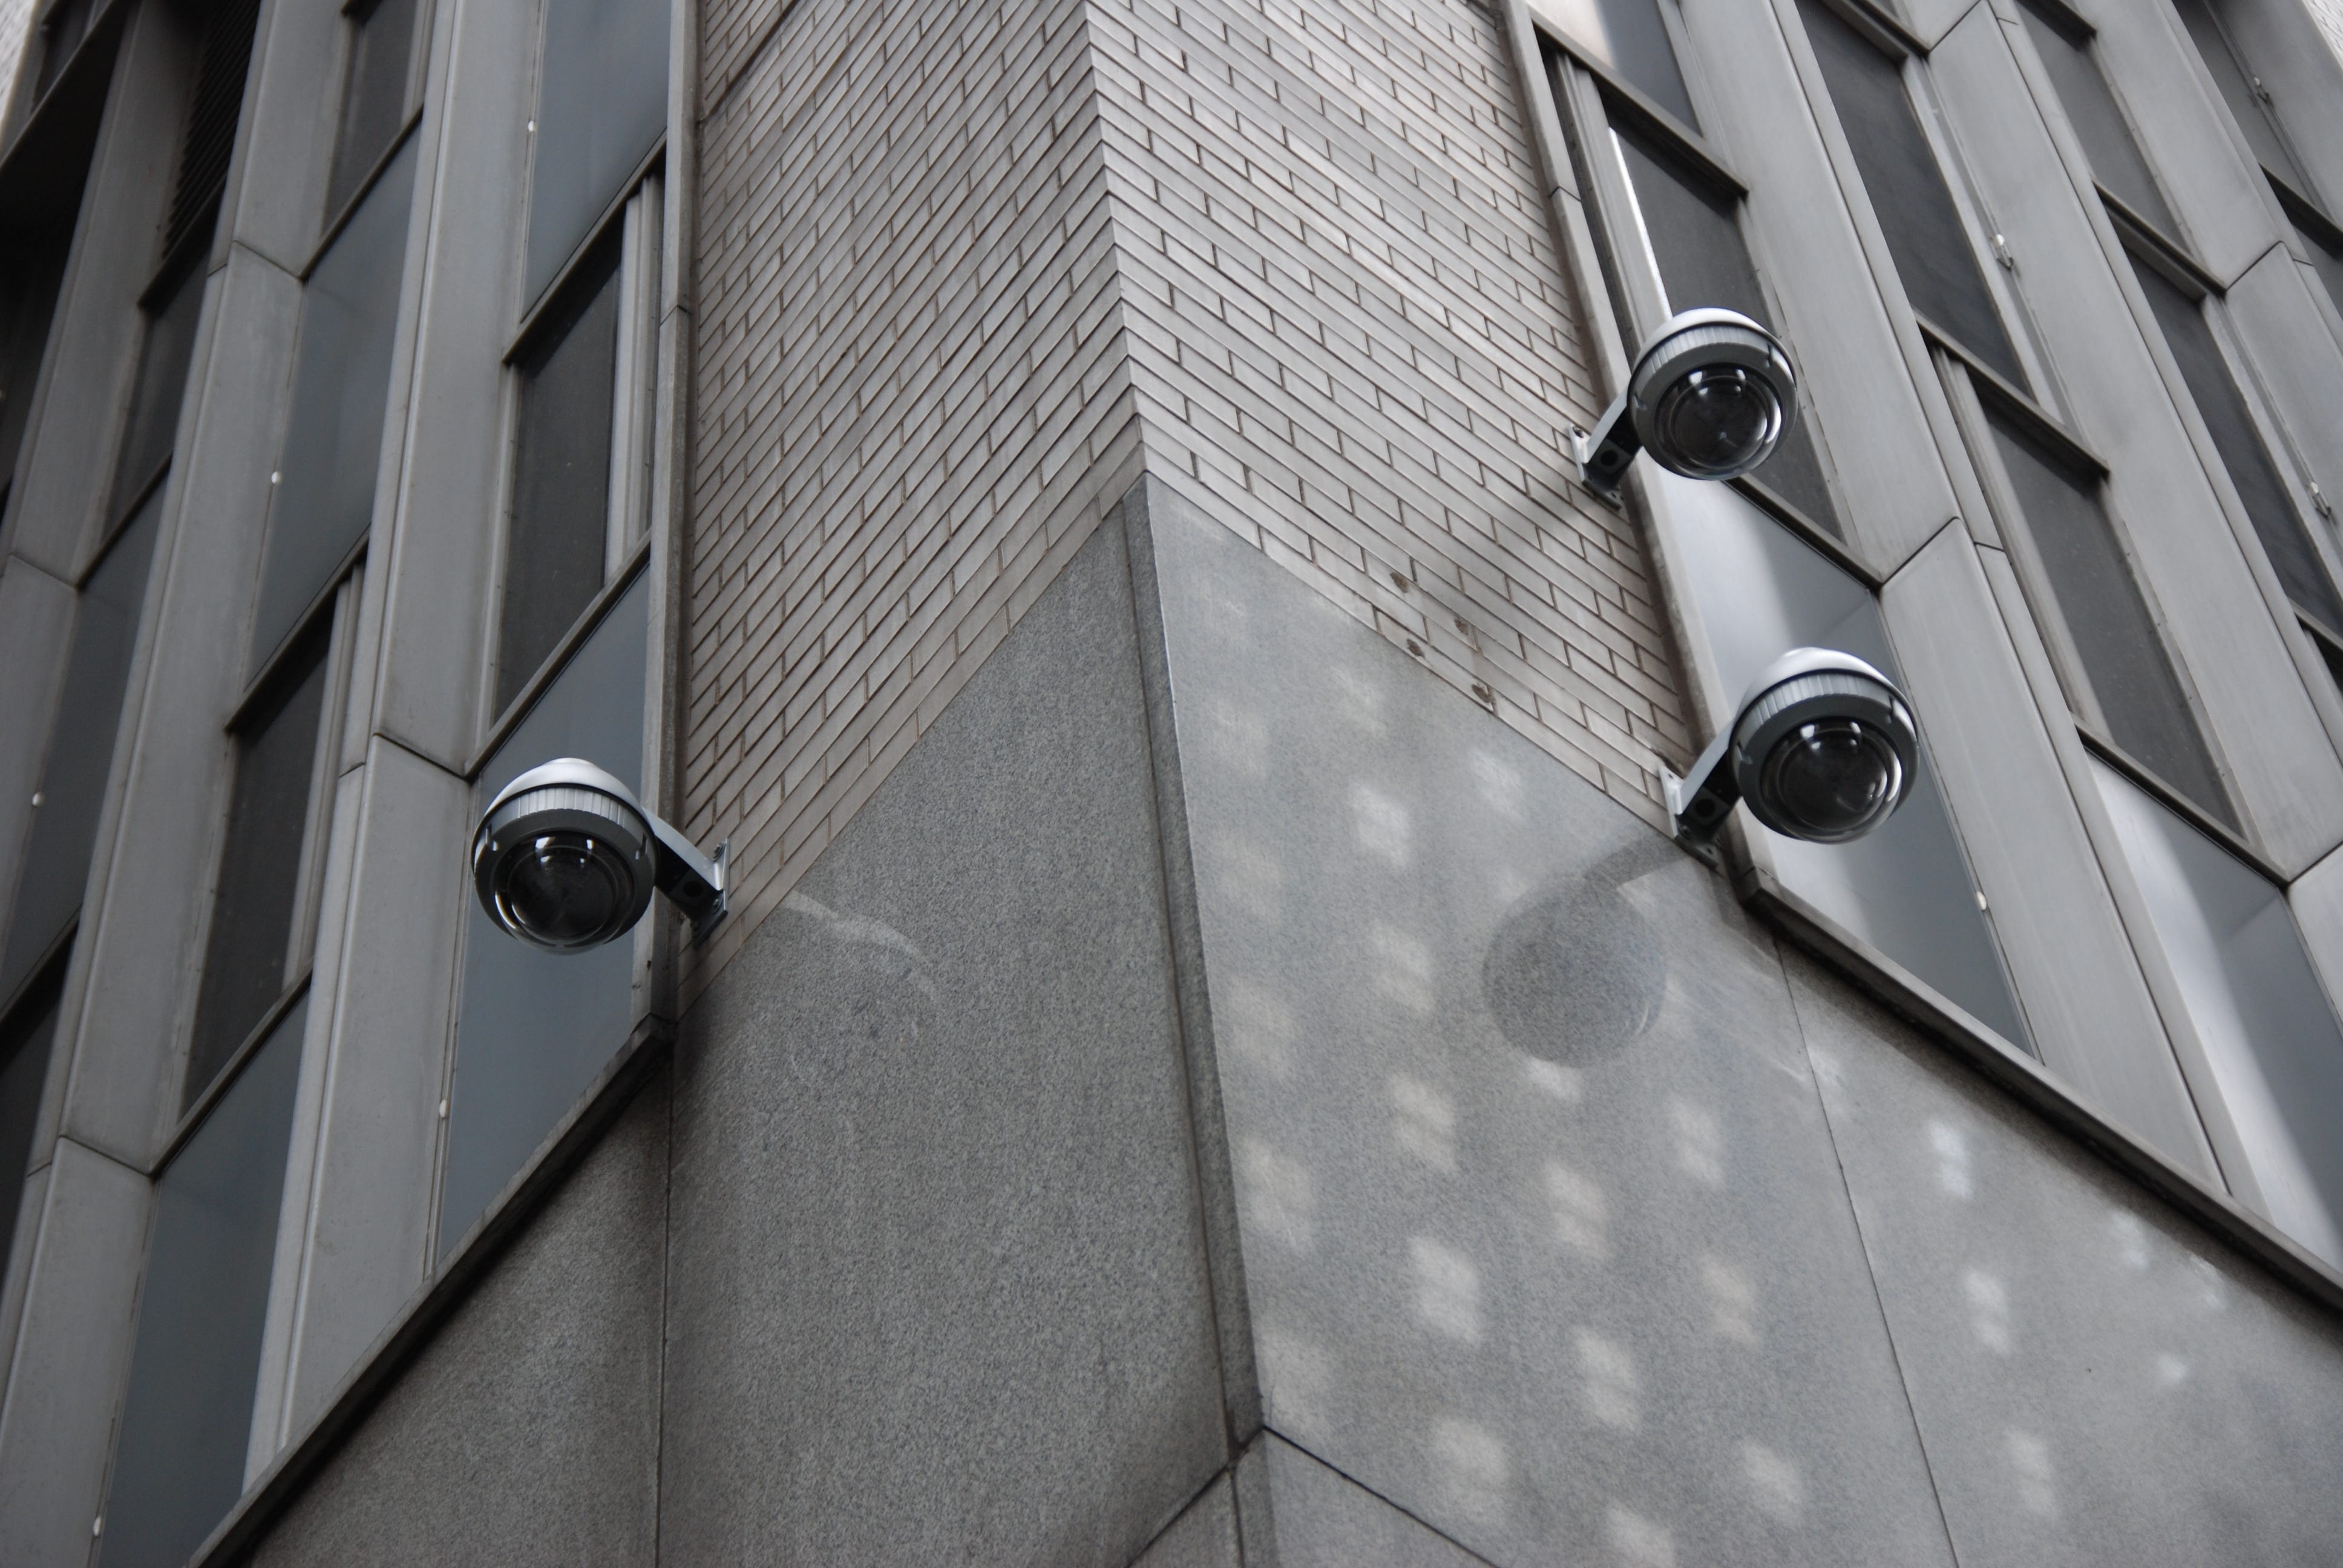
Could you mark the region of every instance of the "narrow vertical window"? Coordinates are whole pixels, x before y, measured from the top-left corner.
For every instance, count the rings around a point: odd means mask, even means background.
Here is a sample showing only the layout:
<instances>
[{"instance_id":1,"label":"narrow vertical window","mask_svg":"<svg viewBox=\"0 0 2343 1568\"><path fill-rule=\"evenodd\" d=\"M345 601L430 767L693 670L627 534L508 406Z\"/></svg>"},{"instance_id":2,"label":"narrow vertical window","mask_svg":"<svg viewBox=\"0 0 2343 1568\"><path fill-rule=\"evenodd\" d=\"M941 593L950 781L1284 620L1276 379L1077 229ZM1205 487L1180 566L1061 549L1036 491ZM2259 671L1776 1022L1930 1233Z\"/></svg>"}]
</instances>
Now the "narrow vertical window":
<instances>
[{"instance_id":1,"label":"narrow vertical window","mask_svg":"<svg viewBox=\"0 0 2343 1568\"><path fill-rule=\"evenodd\" d=\"M285 991L292 970L295 930L318 767L327 692L328 632L321 625L286 661L273 689L239 729L233 792L217 878L183 1101L192 1106Z\"/></svg>"},{"instance_id":2,"label":"narrow vertical window","mask_svg":"<svg viewBox=\"0 0 2343 1568\"><path fill-rule=\"evenodd\" d=\"M205 23L196 75L163 245L165 256L176 256L184 243L212 234L235 146L259 8L259 0L218 0Z\"/></svg>"},{"instance_id":3,"label":"narrow vertical window","mask_svg":"<svg viewBox=\"0 0 2343 1568\"><path fill-rule=\"evenodd\" d=\"M1800 10L1834 105L1911 307L1930 325L2021 389L2028 384L1947 181L1918 117L1897 65L1818 0L1800 0Z\"/></svg>"},{"instance_id":4,"label":"narrow vertical window","mask_svg":"<svg viewBox=\"0 0 2343 1568\"><path fill-rule=\"evenodd\" d=\"M1661 10L1662 0L1532 0L1532 7L1593 58L1694 131L1701 127Z\"/></svg>"},{"instance_id":5,"label":"narrow vertical window","mask_svg":"<svg viewBox=\"0 0 2343 1568\"><path fill-rule=\"evenodd\" d=\"M65 967L61 954L0 1015L0 1268L5 1267L12 1248L53 1044Z\"/></svg>"},{"instance_id":6,"label":"narrow vertical window","mask_svg":"<svg viewBox=\"0 0 2343 1568\"><path fill-rule=\"evenodd\" d=\"M2063 18L2053 21L2033 4L2020 5L2026 28L2099 186L2137 216L2167 236L2177 234L2177 226L2112 90L2092 56L2087 37L2073 35Z\"/></svg>"},{"instance_id":7,"label":"narrow vertical window","mask_svg":"<svg viewBox=\"0 0 2343 1568\"><path fill-rule=\"evenodd\" d=\"M128 1382L122 1407L96 1562L103 1568L185 1562L242 1495L307 1011L306 1000L285 1015L158 1177Z\"/></svg>"},{"instance_id":8,"label":"narrow vertical window","mask_svg":"<svg viewBox=\"0 0 2343 1568\"><path fill-rule=\"evenodd\" d=\"M408 119L413 97L412 73L419 0L376 0L352 7L339 126L328 183L327 213L338 214L388 151Z\"/></svg>"},{"instance_id":9,"label":"narrow vertical window","mask_svg":"<svg viewBox=\"0 0 2343 1568\"><path fill-rule=\"evenodd\" d=\"M2219 348L2200 303L2189 298L2156 269L2135 260L2134 269L2212 439L2282 588L2301 615L2318 622L2329 638L2343 638L2343 602Z\"/></svg>"},{"instance_id":10,"label":"narrow vertical window","mask_svg":"<svg viewBox=\"0 0 2343 1568\"><path fill-rule=\"evenodd\" d=\"M159 286L157 302L147 317L146 335L115 469L109 508L118 514L142 500L168 463L176 436L205 287L205 272L199 263L183 263L176 275Z\"/></svg>"},{"instance_id":11,"label":"narrow vertical window","mask_svg":"<svg viewBox=\"0 0 2343 1568\"><path fill-rule=\"evenodd\" d=\"M660 140L666 122L670 7L667 0L546 0L540 55L524 272L524 299L533 304L586 241Z\"/></svg>"},{"instance_id":12,"label":"narrow vertical window","mask_svg":"<svg viewBox=\"0 0 2343 1568\"><path fill-rule=\"evenodd\" d=\"M2328 239L2305 223L2299 215L2291 215L2295 232L2304 256L2318 276L2321 284L2339 313L2343 313L2343 236Z\"/></svg>"},{"instance_id":13,"label":"narrow vertical window","mask_svg":"<svg viewBox=\"0 0 2343 1568\"><path fill-rule=\"evenodd\" d=\"M2068 697L2079 718L2099 729L2107 740L2222 822L2234 827L2235 818L2156 620L2098 496L2098 486L2014 423L1989 415L1997 454L2023 517L2026 537L2056 612L2044 628L2067 648Z\"/></svg>"},{"instance_id":14,"label":"narrow vertical window","mask_svg":"<svg viewBox=\"0 0 2343 1568\"><path fill-rule=\"evenodd\" d=\"M56 714L0 958L0 999L9 995L45 957L58 949L81 908L114 752L158 523L160 498L152 495L91 573L76 602L74 633Z\"/></svg>"},{"instance_id":15,"label":"narrow vertical window","mask_svg":"<svg viewBox=\"0 0 2343 1568\"><path fill-rule=\"evenodd\" d=\"M1701 181L1685 164L1627 125L1614 123L1614 136L1625 167L1644 239L1656 264L1668 309L1675 311L1715 306L1735 310L1776 330L1737 221L1738 202ZM1753 475L1833 535L1841 532L1814 442L1810 417L1801 417L1790 426L1774 457Z\"/></svg>"},{"instance_id":16,"label":"narrow vertical window","mask_svg":"<svg viewBox=\"0 0 2343 1568\"><path fill-rule=\"evenodd\" d=\"M515 478L500 618L495 701L499 711L510 703L604 585L607 557L619 330L618 246L612 242L572 281L567 307L544 327L541 342L522 359Z\"/></svg>"}]
</instances>

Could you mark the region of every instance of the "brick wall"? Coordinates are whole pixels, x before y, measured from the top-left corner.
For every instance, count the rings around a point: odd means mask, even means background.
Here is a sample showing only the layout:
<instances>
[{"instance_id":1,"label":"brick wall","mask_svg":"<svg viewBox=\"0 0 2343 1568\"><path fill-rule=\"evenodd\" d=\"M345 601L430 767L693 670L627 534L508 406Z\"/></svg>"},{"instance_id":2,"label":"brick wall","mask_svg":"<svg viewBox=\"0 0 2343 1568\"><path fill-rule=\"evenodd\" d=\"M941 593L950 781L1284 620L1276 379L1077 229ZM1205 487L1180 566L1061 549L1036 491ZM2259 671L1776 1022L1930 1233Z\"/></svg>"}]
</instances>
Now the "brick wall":
<instances>
[{"instance_id":1,"label":"brick wall","mask_svg":"<svg viewBox=\"0 0 2343 1568\"><path fill-rule=\"evenodd\" d=\"M710 978L870 793L1140 471L1091 62L1079 0L800 0L759 38L708 61L702 134L683 791L691 833L730 837L741 875L733 919L686 980L687 993ZM708 6L707 37L734 39L727 0Z\"/></svg>"},{"instance_id":2,"label":"brick wall","mask_svg":"<svg viewBox=\"0 0 2343 1568\"><path fill-rule=\"evenodd\" d=\"M1574 323L1513 66L1496 15L1471 0L1093 0L1131 338L1152 468L1466 696L1614 796L1658 820L1656 762L1689 739L1655 588L1635 528L1571 484L1566 430L1600 409Z\"/></svg>"},{"instance_id":3,"label":"brick wall","mask_svg":"<svg viewBox=\"0 0 2343 1568\"><path fill-rule=\"evenodd\" d=\"M1595 411L1499 23L1473 0L711 0L705 9L683 798L691 833L734 842L739 913L686 977L687 998L745 940L1145 466L1456 689L1619 799L1657 820L1655 762L1688 749L1661 618L1634 529L1570 487L1564 432Z\"/></svg>"}]
</instances>

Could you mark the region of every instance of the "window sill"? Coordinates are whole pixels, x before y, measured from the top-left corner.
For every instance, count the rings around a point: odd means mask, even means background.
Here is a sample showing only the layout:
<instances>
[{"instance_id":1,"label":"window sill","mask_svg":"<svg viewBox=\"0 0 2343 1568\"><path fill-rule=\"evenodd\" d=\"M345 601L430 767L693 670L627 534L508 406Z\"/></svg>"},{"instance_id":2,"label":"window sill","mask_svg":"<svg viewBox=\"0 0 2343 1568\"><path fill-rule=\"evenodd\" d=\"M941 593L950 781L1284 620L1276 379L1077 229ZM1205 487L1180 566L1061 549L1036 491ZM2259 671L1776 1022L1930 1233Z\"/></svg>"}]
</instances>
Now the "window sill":
<instances>
[{"instance_id":1,"label":"window sill","mask_svg":"<svg viewBox=\"0 0 2343 1568\"><path fill-rule=\"evenodd\" d=\"M1805 952L1835 970L2064 1133L2324 1306L2343 1311L2343 1273L2306 1250L2267 1220L2159 1152L2131 1130L2082 1101L2045 1066L1757 867L1736 844L1728 860L1736 894Z\"/></svg>"}]
</instances>

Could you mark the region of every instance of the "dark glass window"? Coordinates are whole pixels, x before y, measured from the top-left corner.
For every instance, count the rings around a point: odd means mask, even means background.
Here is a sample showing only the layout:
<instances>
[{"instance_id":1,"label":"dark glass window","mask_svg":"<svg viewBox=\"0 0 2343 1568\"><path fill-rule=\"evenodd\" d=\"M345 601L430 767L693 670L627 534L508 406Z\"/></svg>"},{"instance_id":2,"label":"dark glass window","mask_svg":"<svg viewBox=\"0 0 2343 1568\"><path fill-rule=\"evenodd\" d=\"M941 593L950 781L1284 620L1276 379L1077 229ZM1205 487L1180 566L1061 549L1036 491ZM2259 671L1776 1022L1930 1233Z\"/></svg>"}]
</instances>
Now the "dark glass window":
<instances>
[{"instance_id":1,"label":"dark glass window","mask_svg":"<svg viewBox=\"0 0 2343 1568\"><path fill-rule=\"evenodd\" d=\"M56 945L80 910L112 759L158 523L160 498L151 496L93 573L76 603L74 635L15 899L5 949L0 949L0 999L7 996Z\"/></svg>"},{"instance_id":2,"label":"dark glass window","mask_svg":"<svg viewBox=\"0 0 2343 1568\"><path fill-rule=\"evenodd\" d=\"M0 1268L5 1268L13 1243L55 1033L65 962L60 954L0 1020Z\"/></svg>"},{"instance_id":3,"label":"dark glass window","mask_svg":"<svg viewBox=\"0 0 2343 1568\"><path fill-rule=\"evenodd\" d=\"M216 0L204 25L196 82L184 134L163 250L166 256L178 252L183 243L197 234L211 236L233 154L259 8L259 0Z\"/></svg>"},{"instance_id":4,"label":"dark glass window","mask_svg":"<svg viewBox=\"0 0 2343 1568\"><path fill-rule=\"evenodd\" d=\"M2177 233L2177 226L2148 166L2108 85L2088 52L2087 40L2074 36L2029 5L2021 7L2028 31L2098 183L2138 216L2168 235Z\"/></svg>"},{"instance_id":5,"label":"dark glass window","mask_svg":"<svg viewBox=\"0 0 2343 1568\"><path fill-rule=\"evenodd\" d=\"M1534 8L1550 17L1581 51L1608 66L1621 77L1694 130L1700 126L1659 8L1661 0L1538 0Z\"/></svg>"},{"instance_id":6,"label":"dark glass window","mask_svg":"<svg viewBox=\"0 0 2343 1568\"><path fill-rule=\"evenodd\" d=\"M2343 694L2343 648L2322 634L2318 627L2306 622L2305 627L2319 654L2338 692Z\"/></svg>"},{"instance_id":7,"label":"dark glass window","mask_svg":"<svg viewBox=\"0 0 2343 1568\"><path fill-rule=\"evenodd\" d=\"M2234 825L2231 810L2173 664L2093 482L2087 481L2029 437L1997 417L1993 422L1997 448L2087 686L2114 743L2220 820Z\"/></svg>"},{"instance_id":8,"label":"dark glass window","mask_svg":"<svg viewBox=\"0 0 2343 1568\"><path fill-rule=\"evenodd\" d=\"M206 284L201 265L187 265L147 319L145 340L114 477L111 504L116 512L136 503L172 453Z\"/></svg>"},{"instance_id":9,"label":"dark glass window","mask_svg":"<svg viewBox=\"0 0 2343 1568\"><path fill-rule=\"evenodd\" d=\"M372 6L355 10L343 93L341 118L328 187L327 212L337 215L386 152L406 123L418 0L376 0Z\"/></svg>"},{"instance_id":10,"label":"dark glass window","mask_svg":"<svg viewBox=\"0 0 2343 1568\"><path fill-rule=\"evenodd\" d=\"M2027 384L1946 179L1904 85L1898 65L1817 0L1801 0L1800 9L1842 126L1907 296L1916 311L2015 386Z\"/></svg>"},{"instance_id":11,"label":"dark glass window","mask_svg":"<svg viewBox=\"0 0 2343 1568\"><path fill-rule=\"evenodd\" d=\"M613 246L578 279L570 302L520 366L521 393L513 502L504 579L495 694L499 711L513 699L604 584L607 556L620 285Z\"/></svg>"},{"instance_id":12,"label":"dark glass window","mask_svg":"<svg viewBox=\"0 0 2343 1568\"><path fill-rule=\"evenodd\" d=\"M184 1563L242 1495L307 1010L306 1001L290 1010L157 1181L130 1374L122 1407L99 1547L100 1568Z\"/></svg>"},{"instance_id":13,"label":"dark glass window","mask_svg":"<svg viewBox=\"0 0 2343 1568\"><path fill-rule=\"evenodd\" d=\"M321 625L290 655L269 699L245 724L237 741L234 789L219 868L183 1102L193 1104L285 990L326 694L328 628Z\"/></svg>"},{"instance_id":14,"label":"dark glass window","mask_svg":"<svg viewBox=\"0 0 2343 1568\"><path fill-rule=\"evenodd\" d=\"M1770 327L1775 327L1736 220L1737 203L1701 182L1654 144L1625 127L1614 127L1671 311L1714 306L1735 310ZM1774 457L1754 475L1835 535L1840 531L1809 427L1803 417L1793 423Z\"/></svg>"},{"instance_id":15,"label":"dark glass window","mask_svg":"<svg viewBox=\"0 0 2343 1568\"><path fill-rule=\"evenodd\" d=\"M12 482L56 303L75 216L69 207L45 243L19 241L0 250L0 498Z\"/></svg>"},{"instance_id":16,"label":"dark glass window","mask_svg":"<svg viewBox=\"0 0 2343 1568\"><path fill-rule=\"evenodd\" d=\"M2283 180L2307 196L2312 189L2288 148L2275 115L2275 106L2264 83L2241 61L2205 0L2175 0L2176 6L2208 73L2254 153L2268 173Z\"/></svg>"},{"instance_id":17,"label":"dark glass window","mask_svg":"<svg viewBox=\"0 0 2343 1568\"><path fill-rule=\"evenodd\" d=\"M667 0L546 0L526 250L524 299L533 303L587 238L660 138L666 121L670 7Z\"/></svg>"},{"instance_id":18,"label":"dark glass window","mask_svg":"<svg viewBox=\"0 0 2343 1568\"><path fill-rule=\"evenodd\" d=\"M274 493L252 645L255 666L274 651L333 579L369 527L377 479L416 159L411 139L367 193L307 282L279 485Z\"/></svg>"},{"instance_id":19,"label":"dark glass window","mask_svg":"<svg viewBox=\"0 0 2343 1568\"><path fill-rule=\"evenodd\" d=\"M633 943L623 940L581 954L548 954L514 940L484 918L473 918L467 934L439 1225L439 1251L442 1258L480 1216L625 1041L632 1017ZM642 578L618 598L519 725L483 767L476 787L480 806L525 769L557 756L583 757L636 789L642 779L649 595Z\"/></svg>"},{"instance_id":20,"label":"dark glass window","mask_svg":"<svg viewBox=\"0 0 2343 1568\"><path fill-rule=\"evenodd\" d=\"M2232 377L2201 307L2153 268L2135 261L2135 271L2186 382L2279 581L2298 610L2326 626L2333 635L2343 635L2343 604Z\"/></svg>"}]
</instances>

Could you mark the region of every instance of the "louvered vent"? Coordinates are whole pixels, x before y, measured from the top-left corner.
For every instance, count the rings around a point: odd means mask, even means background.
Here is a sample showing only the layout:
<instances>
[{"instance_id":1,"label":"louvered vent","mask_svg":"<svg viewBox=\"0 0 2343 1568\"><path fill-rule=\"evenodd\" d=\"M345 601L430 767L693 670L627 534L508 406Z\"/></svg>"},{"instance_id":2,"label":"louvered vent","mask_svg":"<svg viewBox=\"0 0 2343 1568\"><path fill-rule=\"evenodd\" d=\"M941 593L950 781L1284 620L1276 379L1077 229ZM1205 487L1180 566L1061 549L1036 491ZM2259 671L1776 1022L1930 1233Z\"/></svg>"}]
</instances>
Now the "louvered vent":
<instances>
[{"instance_id":1,"label":"louvered vent","mask_svg":"<svg viewBox=\"0 0 2343 1568\"><path fill-rule=\"evenodd\" d=\"M170 255L216 213L232 156L260 0L218 0L206 24L196 83L184 138L166 237L165 255Z\"/></svg>"}]
</instances>

